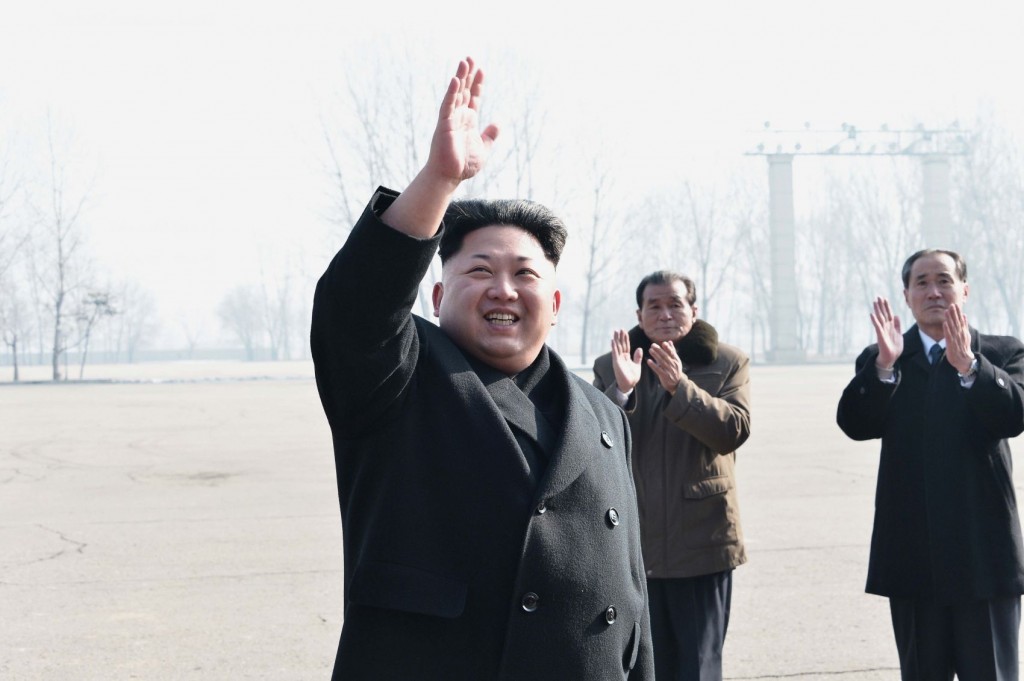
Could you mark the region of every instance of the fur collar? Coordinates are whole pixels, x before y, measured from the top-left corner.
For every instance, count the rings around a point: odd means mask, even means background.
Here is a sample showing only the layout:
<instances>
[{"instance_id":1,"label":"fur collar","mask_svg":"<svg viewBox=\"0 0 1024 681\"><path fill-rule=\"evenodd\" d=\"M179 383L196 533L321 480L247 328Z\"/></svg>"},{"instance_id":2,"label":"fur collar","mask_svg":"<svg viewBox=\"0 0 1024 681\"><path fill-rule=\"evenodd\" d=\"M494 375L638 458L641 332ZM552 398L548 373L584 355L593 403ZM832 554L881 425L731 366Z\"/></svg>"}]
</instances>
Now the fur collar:
<instances>
[{"instance_id":1,"label":"fur collar","mask_svg":"<svg viewBox=\"0 0 1024 681\"><path fill-rule=\"evenodd\" d=\"M706 365L716 361L718 353L718 335L713 326L699 319L694 321L692 328L685 336L675 342L676 351L683 363L687 365ZM642 347L645 357L649 352L651 341L639 326L635 326L628 333L630 339L631 351Z\"/></svg>"}]
</instances>

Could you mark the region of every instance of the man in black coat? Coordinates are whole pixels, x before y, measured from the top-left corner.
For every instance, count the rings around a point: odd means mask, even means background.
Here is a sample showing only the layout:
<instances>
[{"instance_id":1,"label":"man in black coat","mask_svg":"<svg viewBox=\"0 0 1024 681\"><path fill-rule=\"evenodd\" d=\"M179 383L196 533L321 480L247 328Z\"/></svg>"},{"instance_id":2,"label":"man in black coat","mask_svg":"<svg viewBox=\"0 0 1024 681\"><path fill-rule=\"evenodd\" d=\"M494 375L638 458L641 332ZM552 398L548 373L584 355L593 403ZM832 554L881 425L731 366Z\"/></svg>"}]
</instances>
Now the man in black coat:
<instances>
[{"instance_id":1,"label":"man in black coat","mask_svg":"<svg viewBox=\"0 0 1024 681\"><path fill-rule=\"evenodd\" d=\"M969 327L962 308L968 296L966 263L956 252L930 249L914 253L905 263L902 274L906 301L918 323L904 334L886 299L876 298L871 319L878 339L857 358L856 375L840 397L837 419L842 430L854 440L882 439L867 587L868 592L888 597L903 679L1001 679L1017 679L1020 596L1024 591L1024 557L1008 440L1024 431L1024 345L1013 337L984 335Z\"/></svg>"},{"instance_id":2,"label":"man in black coat","mask_svg":"<svg viewBox=\"0 0 1024 681\"><path fill-rule=\"evenodd\" d=\"M332 430L344 539L344 622L332 678L387 680L652 679L653 661L634 487L630 472L630 437L623 413L595 389L572 373L544 343L561 304L554 273L565 239L565 227L547 208L528 202L450 202L460 183L478 173L498 131L493 125L479 131L477 121L483 76L471 60L462 61L444 97L426 165L401 195L379 189L316 288L311 342L319 394ZM443 280L433 287L433 304L440 328L411 314L419 284L439 246Z\"/></svg>"}]
</instances>

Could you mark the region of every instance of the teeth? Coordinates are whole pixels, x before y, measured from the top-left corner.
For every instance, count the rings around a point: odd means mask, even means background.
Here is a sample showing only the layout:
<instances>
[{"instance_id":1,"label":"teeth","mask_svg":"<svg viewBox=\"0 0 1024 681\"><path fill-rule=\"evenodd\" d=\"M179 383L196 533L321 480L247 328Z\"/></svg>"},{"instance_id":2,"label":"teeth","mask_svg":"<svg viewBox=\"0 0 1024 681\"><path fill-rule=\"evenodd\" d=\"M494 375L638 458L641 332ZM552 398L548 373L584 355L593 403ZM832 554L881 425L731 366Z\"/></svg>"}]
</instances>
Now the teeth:
<instances>
[{"instance_id":1,"label":"teeth","mask_svg":"<svg viewBox=\"0 0 1024 681\"><path fill-rule=\"evenodd\" d=\"M486 319L490 322L505 325L511 325L515 320L515 316L508 313L494 313L486 315Z\"/></svg>"}]
</instances>

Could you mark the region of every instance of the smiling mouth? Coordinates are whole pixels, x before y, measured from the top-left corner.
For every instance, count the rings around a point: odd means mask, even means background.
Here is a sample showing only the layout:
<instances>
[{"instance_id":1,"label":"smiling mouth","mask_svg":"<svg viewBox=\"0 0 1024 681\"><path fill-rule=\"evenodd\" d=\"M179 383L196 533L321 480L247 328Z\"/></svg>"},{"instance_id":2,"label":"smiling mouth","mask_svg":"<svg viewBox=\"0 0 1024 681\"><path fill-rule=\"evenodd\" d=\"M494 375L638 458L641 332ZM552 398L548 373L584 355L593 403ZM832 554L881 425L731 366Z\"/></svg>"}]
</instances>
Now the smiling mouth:
<instances>
[{"instance_id":1,"label":"smiling mouth","mask_svg":"<svg viewBox=\"0 0 1024 681\"><path fill-rule=\"evenodd\" d=\"M501 326L510 326L518 321L518 317L510 313L492 313L485 315L485 319L490 323Z\"/></svg>"}]
</instances>

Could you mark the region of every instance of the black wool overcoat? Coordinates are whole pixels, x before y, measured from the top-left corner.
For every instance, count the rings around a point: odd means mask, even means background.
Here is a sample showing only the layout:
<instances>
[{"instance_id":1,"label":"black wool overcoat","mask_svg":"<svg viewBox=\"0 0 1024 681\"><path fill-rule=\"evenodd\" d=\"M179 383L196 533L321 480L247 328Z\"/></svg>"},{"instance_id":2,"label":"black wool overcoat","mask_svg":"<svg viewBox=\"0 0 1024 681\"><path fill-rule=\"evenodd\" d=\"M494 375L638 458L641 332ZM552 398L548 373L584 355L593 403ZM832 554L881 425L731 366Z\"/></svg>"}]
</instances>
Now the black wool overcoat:
<instances>
[{"instance_id":1,"label":"black wool overcoat","mask_svg":"<svg viewBox=\"0 0 1024 681\"><path fill-rule=\"evenodd\" d=\"M1024 431L1024 344L1012 337L984 335L971 328L972 348L978 360L978 373L972 388L963 388L957 372L943 357L934 365L929 364L917 325L904 334L904 350L896 364L897 382L889 385L879 380L876 369L877 345L869 346L856 361L856 375L843 392L836 417L841 430L855 440L882 438L867 584L868 593L951 604L1024 593L1024 555L1013 480L1011 454L1007 440Z\"/></svg>"},{"instance_id":2,"label":"black wool overcoat","mask_svg":"<svg viewBox=\"0 0 1024 681\"><path fill-rule=\"evenodd\" d=\"M630 472L630 437L623 413L602 394L567 370L557 355L545 348L565 401L564 423L540 477L530 465L517 437L536 444L540 418L529 400L507 376L485 383L443 331L411 313L419 284L435 251L438 239L415 240L381 223L378 216L394 197L383 190L378 192L317 285L313 309L312 348L319 394L332 431L344 541L344 622L334 670L334 679L481 681L645 679L653 679L653 664L635 492Z\"/></svg>"}]
</instances>

